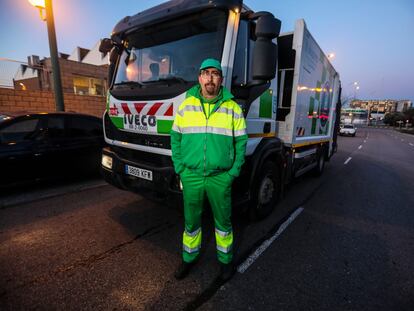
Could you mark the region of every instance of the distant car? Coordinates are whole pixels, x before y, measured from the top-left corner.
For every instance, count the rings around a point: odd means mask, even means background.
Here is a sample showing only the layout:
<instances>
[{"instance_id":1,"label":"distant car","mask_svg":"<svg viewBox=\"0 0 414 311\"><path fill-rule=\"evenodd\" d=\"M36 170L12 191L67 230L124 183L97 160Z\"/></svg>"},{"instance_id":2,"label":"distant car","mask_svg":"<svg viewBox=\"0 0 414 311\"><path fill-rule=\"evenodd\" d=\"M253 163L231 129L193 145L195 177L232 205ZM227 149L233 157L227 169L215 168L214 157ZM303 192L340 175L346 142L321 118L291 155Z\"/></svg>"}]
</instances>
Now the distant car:
<instances>
[{"instance_id":1,"label":"distant car","mask_svg":"<svg viewBox=\"0 0 414 311\"><path fill-rule=\"evenodd\" d=\"M353 138L356 134L356 127L352 124L345 124L340 127L339 134L345 136L353 136Z\"/></svg>"},{"instance_id":2,"label":"distant car","mask_svg":"<svg viewBox=\"0 0 414 311\"><path fill-rule=\"evenodd\" d=\"M88 115L65 112L60 113L32 113L0 114L0 187L8 187L37 180L61 178L67 176L80 176L88 174L99 174L101 150L104 145L102 122L100 118Z\"/></svg>"}]
</instances>

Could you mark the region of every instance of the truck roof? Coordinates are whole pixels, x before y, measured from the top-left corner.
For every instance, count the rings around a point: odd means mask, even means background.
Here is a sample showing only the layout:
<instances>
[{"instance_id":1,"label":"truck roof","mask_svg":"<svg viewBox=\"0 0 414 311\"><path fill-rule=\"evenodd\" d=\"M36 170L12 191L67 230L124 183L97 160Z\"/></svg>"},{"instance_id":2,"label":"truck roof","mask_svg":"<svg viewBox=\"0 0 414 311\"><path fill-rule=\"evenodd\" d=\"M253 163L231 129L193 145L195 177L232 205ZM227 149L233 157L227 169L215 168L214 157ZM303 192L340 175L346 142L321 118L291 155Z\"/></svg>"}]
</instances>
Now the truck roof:
<instances>
[{"instance_id":1,"label":"truck roof","mask_svg":"<svg viewBox=\"0 0 414 311\"><path fill-rule=\"evenodd\" d=\"M117 23L112 32L112 38L115 36L121 37L126 32L140 27L144 27L148 25L158 23L168 19L179 17L190 13L210 8L241 9L243 5L243 0L172 0L138 13L132 16L127 16Z\"/></svg>"}]
</instances>

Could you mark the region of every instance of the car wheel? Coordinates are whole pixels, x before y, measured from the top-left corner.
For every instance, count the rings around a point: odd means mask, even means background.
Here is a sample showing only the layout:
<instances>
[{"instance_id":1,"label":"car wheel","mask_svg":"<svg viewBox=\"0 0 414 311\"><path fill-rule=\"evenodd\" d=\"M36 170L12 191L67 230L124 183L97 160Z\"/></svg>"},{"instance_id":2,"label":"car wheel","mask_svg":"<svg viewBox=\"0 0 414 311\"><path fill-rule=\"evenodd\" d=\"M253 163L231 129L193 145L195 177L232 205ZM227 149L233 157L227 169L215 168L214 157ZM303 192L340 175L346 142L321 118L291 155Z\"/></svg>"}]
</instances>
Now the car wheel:
<instances>
[{"instance_id":1,"label":"car wheel","mask_svg":"<svg viewBox=\"0 0 414 311\"><path fill-rule=\"evenodd\" d=\"M273 210L277 202L280 190L280 181L279 174L277 166L274 162L266 161L260 170L260 171L255 183L255 187L253 190L253 195L250 204L249 212L251 220L258 220L263 219L269 215Z\"/></svg>"}]
</instances>

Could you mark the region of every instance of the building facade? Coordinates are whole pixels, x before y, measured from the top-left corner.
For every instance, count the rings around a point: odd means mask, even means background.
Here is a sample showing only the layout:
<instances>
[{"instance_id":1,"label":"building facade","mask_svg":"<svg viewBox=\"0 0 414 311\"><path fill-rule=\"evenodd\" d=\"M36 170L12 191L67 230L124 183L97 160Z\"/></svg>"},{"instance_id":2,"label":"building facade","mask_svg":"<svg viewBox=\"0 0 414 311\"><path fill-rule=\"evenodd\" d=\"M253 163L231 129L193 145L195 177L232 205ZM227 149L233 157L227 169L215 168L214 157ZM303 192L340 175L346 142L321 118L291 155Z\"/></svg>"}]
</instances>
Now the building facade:
<instances>
[{"instance_id":1,"label":"building facade","mask_svg":"<svg viewBox=\"0 0 414 311\"><path fill-rule=\"evenodd\" d=\"M354 100L350 103L350 107L356 109L364 109L372 113L383 114L391 112L403 112L413 107L413 103L408 100Z\"/></svg>"},{"instance_id":2,"label":"building facade","mask_svg":"<svg viewBox=\"0 0 414 311\"><path fill-rule=\"evenodd\" d=\"M105 96L107 87L108 55L99 52L99 41L92 50L78 47L70 54L59 53L59 61L63 93L71 93L79 95ZM14 89L18 90L41 91L53 91L53 72L50 58L41 59L37 56L28 56L28 65L21 64L13 80Z\"/></svg>"}]
</instances>

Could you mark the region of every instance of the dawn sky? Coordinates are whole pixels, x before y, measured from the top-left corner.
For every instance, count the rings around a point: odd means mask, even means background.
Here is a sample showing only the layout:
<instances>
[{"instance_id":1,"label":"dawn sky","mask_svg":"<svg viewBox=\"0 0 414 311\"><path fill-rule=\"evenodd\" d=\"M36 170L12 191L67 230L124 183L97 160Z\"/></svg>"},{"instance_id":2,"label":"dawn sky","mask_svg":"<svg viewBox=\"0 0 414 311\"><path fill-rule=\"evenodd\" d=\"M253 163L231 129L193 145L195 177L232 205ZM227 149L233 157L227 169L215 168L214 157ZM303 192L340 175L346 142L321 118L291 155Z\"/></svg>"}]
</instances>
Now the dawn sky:
<instances>
[{"instance_id":1,"label":"dawn sky","mask_svg":"<svg viewBox=\"0 0 414 311\"><path fill-rule=\"evenodd\" d=\"M414 102L414 0L350 0L346 1L334 0L252 0L244 2L255 11L269 11L282 21L282 32L293 30L295 19L304 18L308 28L325 53L336 53L332 63L341 76L344 97L356 97L362 99L408 99ZM100 38L108 37L113 27L119 20L127 15L132 15L164 1L134 0L120 0L116 1L102 0L53 0L57 38L59 51L70 54L77 46L92 48ZM0 31L0 58L7 58L25 62L28 56L33 54L49 58L49 50L46 24L40 20L38 11L30 5L27 0L0 0L0 20L2 24ZM360 88L357 92L353 88L353 81L358 81Z\"/></svg>"}]
</instances>

